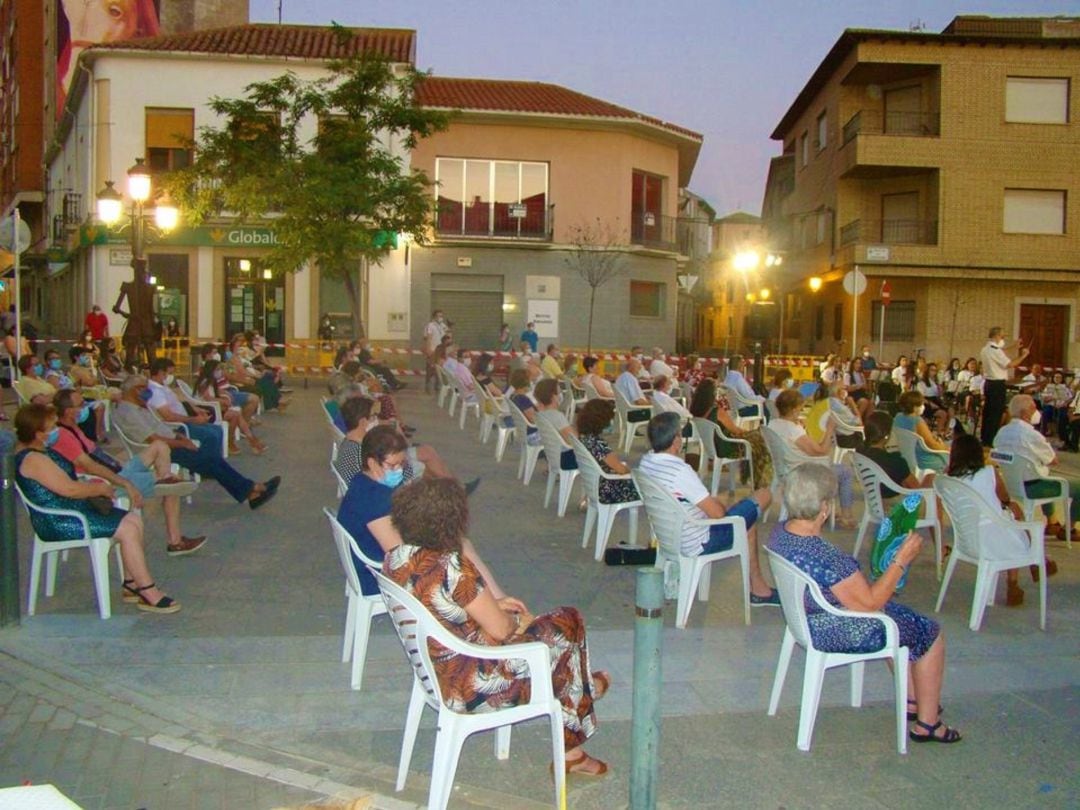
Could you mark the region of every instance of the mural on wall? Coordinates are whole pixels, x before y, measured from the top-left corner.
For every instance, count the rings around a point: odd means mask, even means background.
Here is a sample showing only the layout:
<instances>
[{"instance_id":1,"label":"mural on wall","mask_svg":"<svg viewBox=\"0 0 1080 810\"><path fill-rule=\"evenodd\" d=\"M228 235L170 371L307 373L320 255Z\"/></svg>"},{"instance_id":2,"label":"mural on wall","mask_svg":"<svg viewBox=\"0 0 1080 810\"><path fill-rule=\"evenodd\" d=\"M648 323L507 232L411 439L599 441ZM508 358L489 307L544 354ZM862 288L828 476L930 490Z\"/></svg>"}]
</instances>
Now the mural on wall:
<instances>
[{"instance_id":1,"label":"mural on wall","mask_svg":"<svg viewBox=\"0 0 1080 810\"><path fill-rule=\"evenodd\" d=\"M160 31L159 18L160 0L59 0L57 11L57 95L56 114L58 118L63 109L79 54L86 48L97 43L118 41L158 35Z\"/></svg>"}]
</instances>

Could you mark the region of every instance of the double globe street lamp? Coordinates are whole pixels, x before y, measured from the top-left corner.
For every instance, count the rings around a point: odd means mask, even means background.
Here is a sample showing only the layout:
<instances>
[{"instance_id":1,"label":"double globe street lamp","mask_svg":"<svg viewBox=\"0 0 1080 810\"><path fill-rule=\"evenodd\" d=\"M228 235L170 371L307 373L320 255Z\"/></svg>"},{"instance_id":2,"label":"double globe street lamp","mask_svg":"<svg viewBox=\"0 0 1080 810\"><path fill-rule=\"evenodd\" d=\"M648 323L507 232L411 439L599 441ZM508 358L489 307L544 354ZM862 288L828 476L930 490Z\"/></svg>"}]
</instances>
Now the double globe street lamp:
<instances>
[{"instance_id":1,"label":"double globe street lamp","mask_svg":"<svg viewBox=\"0 0 1080 810\"><path fill-rule=\"evenodd\" d=\"M145 352L147 364L155 358L158 335L154 322L153 301L153 288L149 281L145 251L148 236L152 233L165 233L175 228L179 221L179 211L171 202L166 191L154 196L151 172L146 166L143 158L136 158L136 162L127 172L127 195L131 202L127 222L122 222L124 211L124 198L110 179L96 197L98 219L111 229L128 230L132 257L133 279L123 284L112 311L128 319L123 336L126 366L137 367L140 358L140 349ZM129 310L122 309L126 297Z\"/></svg>"}]
</instances>

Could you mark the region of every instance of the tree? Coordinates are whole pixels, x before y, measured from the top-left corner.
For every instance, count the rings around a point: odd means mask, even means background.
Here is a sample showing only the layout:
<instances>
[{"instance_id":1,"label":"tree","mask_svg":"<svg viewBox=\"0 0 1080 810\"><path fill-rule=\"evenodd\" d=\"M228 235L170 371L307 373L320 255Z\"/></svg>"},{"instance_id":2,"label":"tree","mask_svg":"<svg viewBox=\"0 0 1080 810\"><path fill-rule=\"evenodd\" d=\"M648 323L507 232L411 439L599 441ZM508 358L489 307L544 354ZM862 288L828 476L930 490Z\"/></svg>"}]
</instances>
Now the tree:
<instances>
[{"instance_id":1,"label":"tree","mask_svg":"<svg viewBox=\"0 0 1080 810\"><path fill-rule=\"evenodd\" d=\"M381 57L362 53L328 61L328 76L306 81L291 72L247 86L241 99L211 98L210 107L224 124L200 129L192 165L171 175L167 186L189 220L197 224L226 213L239 221L260 220L271 222L277 238L263 259L274 274L297 271L307 260L316 263L323 275L344 280L356 329L363 335L355 273L363 261L377 265L396 242L397 234L408 234L415 243L426 244L428 219L432 209L431 183L423 172L405 167L404 160L419 140L447 127L448 115L415 105L415 88L424 75L411 68L401 72ZM348 29L337 27L342 53L359 49L355 37ZM304 137L313 118L317 125L315 137Z\"/></svg>"},{"instance_id":2,"label":"tree","mask_svg":"<svg viewBox=\"0 0 1080 810\"><path fill-rule=\"evenodd\" d=\"M620 248L616 230L598 218L593 222L587 222L570 227L570 239L571 249L565 259L566 264L590 287L589 310L587 338L587 353L591 353L591 344L596 290L622 273L624 256Z\"/></svg>"}]
</instances>

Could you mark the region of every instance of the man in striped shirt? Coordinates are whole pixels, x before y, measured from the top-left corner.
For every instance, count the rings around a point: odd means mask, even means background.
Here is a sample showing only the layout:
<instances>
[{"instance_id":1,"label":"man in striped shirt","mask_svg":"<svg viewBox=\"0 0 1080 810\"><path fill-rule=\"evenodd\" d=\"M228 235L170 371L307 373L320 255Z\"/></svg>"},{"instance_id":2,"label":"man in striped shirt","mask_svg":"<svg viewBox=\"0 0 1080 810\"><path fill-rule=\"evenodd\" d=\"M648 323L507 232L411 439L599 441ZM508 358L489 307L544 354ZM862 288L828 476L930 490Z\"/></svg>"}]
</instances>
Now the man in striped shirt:
<instances>
[{"instance_id":1,"label":"man in striped shirt","mask_svg":"<svg viewBox=\"0 0 1080 810\"><path fill-rule=\"evenodd\" d=\"M683 439L681 435L681 418L677 413L665 412L650 419L647 432L652 451L643 456L639 469L673 495L694 521L731 516L742 517L746 524L749 550L750 600L752 606L779 605L779 593L768 585L760 570L755 523L759 515L770 503L770 492L766 489L758 490L727 508L704 486L694 469L681 458ZM731 549L734 541L733 527L729 524L697 525L688 520L682 527L681 553L687 556L714 553Z\"/></svg>"}]
</instances>

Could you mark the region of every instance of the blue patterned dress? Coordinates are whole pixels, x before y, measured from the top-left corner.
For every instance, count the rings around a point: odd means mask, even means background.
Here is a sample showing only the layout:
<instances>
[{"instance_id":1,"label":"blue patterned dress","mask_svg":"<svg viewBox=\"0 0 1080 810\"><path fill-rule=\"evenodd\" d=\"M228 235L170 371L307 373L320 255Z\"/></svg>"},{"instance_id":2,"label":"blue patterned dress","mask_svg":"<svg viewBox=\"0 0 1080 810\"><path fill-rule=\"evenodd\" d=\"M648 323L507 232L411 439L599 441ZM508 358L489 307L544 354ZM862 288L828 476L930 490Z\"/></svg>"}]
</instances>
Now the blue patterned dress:
<instances>
[{"instance_id":1,"label":"blue patterned dress","mask_svg":"<svg viewBox=\"0 0 1080 810\"><path fill-rule=\"evenodd\" d=\"M860 569L857 561L820 537L795 535L787 531L783 524L776 524L767 547L799 568L819 585L827 601L835 607L844 608L831 592L831 588ZM885 644L884 628L881 622L871 618L863 619L835 616L824 611L806 593L805 602L810 633L815 647L825 652L842 653L865 653L880 650ZM891 599L881 610L898 625L900 645L909 647L911 661L916 661L925 654L939 634L939 627L936 622Z\"/></svg>"},{"instance_id":2,"label":"blue patterned dress","mask_svg":"<svg viewBox=\"0 0 1080 810\"><path fill-rule=\"evenodd\" d=\"M114 507L109 514L102 514L93 508L86 500L69 498L55 493L36 480L24 476L21 472L21 465L28 453L41 451L25 449L18 452L15 457L17 483L23 493L35 506L76 511L86 515L92 537L110 537L114 535L127 512ZM63 516L44 514L31 510L30 515L33 528L38 537L47 542L59 542L84 538L82 523L73 516ZM73 480L77 479L73 465L68 460L52 450L47 450L43 453Z\"/></svg>"}]
</instances>

